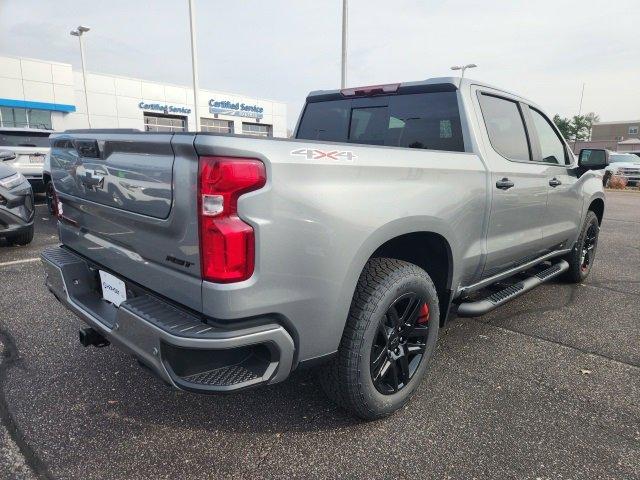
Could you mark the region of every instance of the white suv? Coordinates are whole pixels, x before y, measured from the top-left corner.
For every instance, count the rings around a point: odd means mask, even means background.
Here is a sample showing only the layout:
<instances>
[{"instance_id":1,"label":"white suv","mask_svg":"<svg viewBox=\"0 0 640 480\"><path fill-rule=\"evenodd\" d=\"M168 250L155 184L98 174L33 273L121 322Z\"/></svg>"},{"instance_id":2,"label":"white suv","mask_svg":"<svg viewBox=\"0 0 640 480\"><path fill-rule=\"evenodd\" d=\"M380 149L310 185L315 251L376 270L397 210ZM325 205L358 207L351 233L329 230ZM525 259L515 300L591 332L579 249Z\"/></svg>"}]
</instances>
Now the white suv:
<instances>
[{"instance_id":1,"label":"white suv","mask_svg":"<svg viewBox=\"0 0 640 480\"><path fill-rule=\"evenodd\" d=\"M50 151L49 142L49 137L53 132L49 130L26 128L0 128L0 149L12 151L16 154L16 159L8 163L26 178L32 186L34 191L39 192L44 191L43 175L43 165L46 154Z\"/></svg>"}]
</instances>

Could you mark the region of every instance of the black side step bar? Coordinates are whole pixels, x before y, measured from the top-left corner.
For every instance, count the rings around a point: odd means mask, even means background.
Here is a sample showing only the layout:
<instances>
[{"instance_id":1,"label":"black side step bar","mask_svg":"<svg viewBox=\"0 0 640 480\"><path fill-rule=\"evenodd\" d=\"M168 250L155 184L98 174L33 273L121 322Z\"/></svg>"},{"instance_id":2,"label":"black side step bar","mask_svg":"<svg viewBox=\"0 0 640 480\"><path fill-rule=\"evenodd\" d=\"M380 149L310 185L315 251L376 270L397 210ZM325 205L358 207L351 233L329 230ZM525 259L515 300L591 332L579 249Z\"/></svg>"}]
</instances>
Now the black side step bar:
<instances>
[{"instance_id":1,"label":"black side step bar","mask_svg":"<svg viewBox=\"0 0 640 480\"><path fill-rule=\"evenodd\" d=\"M486 298L472 302L463 302L458 306L457 317L474 317L486 314L492 310L549 280L559 275L564 272L569 268L569 264L564 260L560 261L542 271L519 282L509 286L502 290L492 294Z\"/></svg>"}]
</instances>

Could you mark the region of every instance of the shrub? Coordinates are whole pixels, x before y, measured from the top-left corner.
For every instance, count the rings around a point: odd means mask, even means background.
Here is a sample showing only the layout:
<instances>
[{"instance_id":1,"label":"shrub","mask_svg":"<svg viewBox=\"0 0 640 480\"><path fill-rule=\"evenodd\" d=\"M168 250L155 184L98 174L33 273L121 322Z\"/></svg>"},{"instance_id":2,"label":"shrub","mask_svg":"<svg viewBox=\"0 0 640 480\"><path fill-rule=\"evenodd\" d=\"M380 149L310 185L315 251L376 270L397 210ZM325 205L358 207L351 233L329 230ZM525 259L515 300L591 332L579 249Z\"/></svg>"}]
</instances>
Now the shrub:
<instances>
[{"instance_id":1,"label":"shrub","mask_svg":"<svg viewBox=\"0 0 640 480\"><path fill-rule=\"evenodd\" d=\"M622 176L618 175L612 175L608 183L608 187L612 189L625 189L627 185L628 182L626 178Z\"/></svg>"}]
</instances>

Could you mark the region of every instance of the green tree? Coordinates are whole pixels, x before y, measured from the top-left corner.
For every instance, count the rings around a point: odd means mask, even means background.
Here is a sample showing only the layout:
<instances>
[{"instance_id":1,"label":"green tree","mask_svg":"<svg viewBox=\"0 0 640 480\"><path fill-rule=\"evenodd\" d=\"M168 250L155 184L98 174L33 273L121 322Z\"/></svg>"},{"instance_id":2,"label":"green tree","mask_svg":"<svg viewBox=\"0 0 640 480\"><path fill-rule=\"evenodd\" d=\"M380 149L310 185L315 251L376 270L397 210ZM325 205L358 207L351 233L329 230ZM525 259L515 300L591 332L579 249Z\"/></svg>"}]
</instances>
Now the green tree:
<instances>
[{"instance_id":1,"label":"green tree","mask_svg":"<svg viewBox=\"0 0 640 480\"><path fill-rule=\"evenodd\" d=\"M577 115L572 117L571 119L559 116L557 113L552 119L566 140L574 141L589 140L593 123L599 121L599 116L593 112L583 115Z\"/></svg>"},{"instance_id":2,"label":"green tree","mask_svg":"<svg viewBox=\"0 0 640 480\"><path fill-rule=\"evenodd\" d=\"M571 132L571 120L567 118L562 117L557 114L553 117L553 121L559 130L562 135L565 139L569 139Z\"/></svg>"}]
</instances>

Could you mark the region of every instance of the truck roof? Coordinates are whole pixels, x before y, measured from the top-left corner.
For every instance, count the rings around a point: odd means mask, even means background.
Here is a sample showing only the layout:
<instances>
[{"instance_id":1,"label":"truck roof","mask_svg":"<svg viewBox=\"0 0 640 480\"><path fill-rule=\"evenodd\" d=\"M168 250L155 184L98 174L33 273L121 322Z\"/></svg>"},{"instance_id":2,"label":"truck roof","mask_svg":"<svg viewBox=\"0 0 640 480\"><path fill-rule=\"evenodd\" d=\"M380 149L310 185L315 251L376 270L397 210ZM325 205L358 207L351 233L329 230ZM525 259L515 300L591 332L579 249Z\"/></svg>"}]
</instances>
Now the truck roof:
<instances>
[{"instance_id":1,"label":"truck roof","mask_svg":"<svg viewBox=\"0 0 640 480\"><path fill-rule=\"evenodd\" d=\"M451 76L449 77L438 77L417 81L404 82L398 83L399 89L406 90L422 90L421 87L428 91L432 88L436 91L442 91L457 90L464 86L465 87L473 85L486 87L506 93L513 96L523 98L519 95L514 93L487 83L469 78L465 78L461 79L460 77ZM319 90L313 91L308 94L307 99L312 101L327 100L341 96L341 89L333 89L331 90Z\"/></svg>"}]
</instances>

